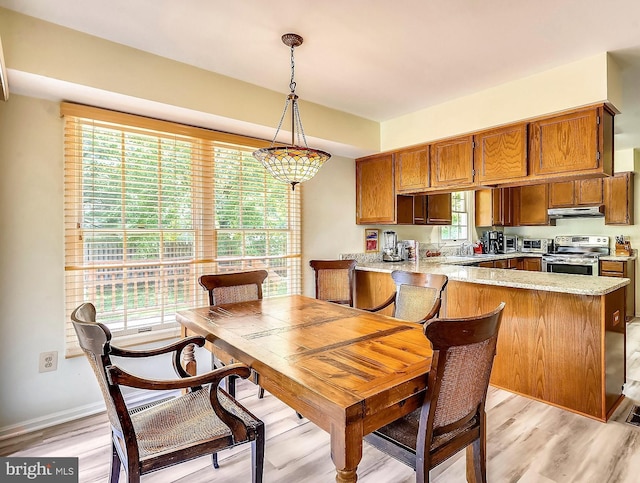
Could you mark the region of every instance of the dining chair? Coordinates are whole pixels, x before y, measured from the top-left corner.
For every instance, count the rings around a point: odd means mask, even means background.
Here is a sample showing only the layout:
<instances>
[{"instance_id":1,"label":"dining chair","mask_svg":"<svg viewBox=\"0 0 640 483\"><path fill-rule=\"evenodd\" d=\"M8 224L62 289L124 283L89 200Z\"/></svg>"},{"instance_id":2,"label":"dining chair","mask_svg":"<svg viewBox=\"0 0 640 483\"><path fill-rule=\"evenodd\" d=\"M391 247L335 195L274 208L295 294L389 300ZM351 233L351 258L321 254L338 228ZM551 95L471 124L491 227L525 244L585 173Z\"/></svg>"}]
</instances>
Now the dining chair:
<instances>
[{"instance_id":1,"label":"dining chair","mask_svg":"<svg viewBox=\"0 0 640 483\"><path fill-rule=\"evenodd\" d=\"M251 270L251 271L210 274L199 276L199 284L209 293L209 304L212 306L228 303L236 303L263 299L262 285L268 274L267 270ZM235 397L235 379L233 376L228 378L227 389L231 397ZM222 367L225 364L216 357L212 355L212 364L214 368ZM259 386L258 393L259 398L264 398L264 389ZM254 382L259 383L257 374L253 374Z\"/></svg>"},{"instance_id":2,"label":"dining chair","mask_svg":"<svg viewBox=\"0 0 640 483\"><path fill-rule=\"evenodd\" d=\"M400 271L396 270L390 274L396 285L396 292L380 305L365 310L376 312L394 304L392 316L404 320L423 323L439 315L442 301L442 296L449 279L445 275Z\"/></svg>"},{"instance_id":3,"label":"dining chair","mask_svg":"<svg viewBox=\"0 0 640 483\"><path fill-rule=\"evenodd\" d=\"M315 293L316 299L353 306L353 297L354 273L357 261L349 259L347 260L310 260L309 264L313 268L315 276Z\"/></svg>"},{"instance_id":4,"label":"dining chair","mask_svg":"<svg viewBox=\"0 0 640 483\"><path fill-rule=\"evenodd\" d=\"M424 332L433 349L426 393L422 406L411 413L367 435L364 440L415 469L417 483L429 481L429 471L466 447L467 481L472 482L486 482L486 425L485 402L494 359L499 328L505 303L503 302L490 313L468 318L435 319L424 326Z\"/></svg>"},{"instance_id":5,"label":"dining chair","mask_svg":"<svg viewBox=\"0 0 640 483\"><path fill-rule=\"evenodd\" d=\"M242 364L234 364L196 376L190 376L180 364L181 353L186 346L192 344L203 346L206 339L199 336L189 337L163 347L147 350L131 350L119 348L111 344L111 333L108 327L96 321L96 310L92 303L84 303L74 310L71 317L79 342L97 378L105 402L112 433L112 451L110 483L119 482L121 468L123 466L129 483L138 483L142 475L211 453L214 468L218 468L217 452L250 441L252 448L252 482L262 482L265 440L263 423L218 386L222 380L230 375L246 378L250 375L250 368ZM162 380L149 379L129 373L111 360L112 356L127 358L147 358L172 353L172 362L179 379ZM187 390L183 394L138 407L127 407L121 390L122 386L150 390Z\"/></svg>"}]
</instances>

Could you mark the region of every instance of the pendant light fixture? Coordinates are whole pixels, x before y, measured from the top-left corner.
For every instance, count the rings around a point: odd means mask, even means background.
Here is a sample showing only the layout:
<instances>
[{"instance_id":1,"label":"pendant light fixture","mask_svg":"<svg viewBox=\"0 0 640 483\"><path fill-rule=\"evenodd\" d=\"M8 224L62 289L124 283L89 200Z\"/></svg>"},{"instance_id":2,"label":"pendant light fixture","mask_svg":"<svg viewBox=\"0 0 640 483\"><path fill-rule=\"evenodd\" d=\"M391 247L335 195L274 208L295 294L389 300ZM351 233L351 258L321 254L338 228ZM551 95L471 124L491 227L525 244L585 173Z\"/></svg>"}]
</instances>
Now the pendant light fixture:
<instances>
[{"instance_id":1,"label":"pendant light fixture","mask_svg":"<svg viewBox=\"0 0 640 483\"><path fill-rule=\"evenodd\" d=\"M283 43L290 47L291 57L291 65L290 92L286 99L282 115L270 147L257 150L253 153L254 157L259 160L271 175L278 180L291 184L293 191L297 184L311 179L331 156L328 152L308 147L301 120L298 103L298 97L295 92L296 87L295 76L294 48L302 44L303 38L299 35L292 33L288 33L282 36ZM291 111L291 145L276 145L276 140L289 107Z\"/></svg>"}]
</instances>

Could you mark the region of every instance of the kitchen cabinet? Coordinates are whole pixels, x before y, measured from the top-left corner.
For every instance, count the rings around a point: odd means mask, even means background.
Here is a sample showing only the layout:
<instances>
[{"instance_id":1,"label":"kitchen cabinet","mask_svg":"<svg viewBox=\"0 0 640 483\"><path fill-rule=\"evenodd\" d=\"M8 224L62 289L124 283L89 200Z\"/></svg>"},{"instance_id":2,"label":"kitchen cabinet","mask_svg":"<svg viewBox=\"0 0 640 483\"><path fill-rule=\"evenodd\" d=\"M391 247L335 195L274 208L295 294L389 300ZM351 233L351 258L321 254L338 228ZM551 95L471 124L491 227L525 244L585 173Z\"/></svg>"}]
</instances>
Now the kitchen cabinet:
<instances>
[{"instance_id":1,"label":"kitchen cabinet","mask_svg":"<svg viewBox=\"0 0 640 483\"><path fill-rule=\"evenodd\" d=\"M553 208L568 207L586 205L597 205L603 203L603 179L599 178L589 179L561 182L550 183L549 200L549 208Z\"/></svg>"},{"instance_id":2,"label":"kitchen cabinet","mask_svg":"<svg viewBox=\"0 0 640 483\"><path fill-rule=\"evenodd\" d=\"M396 200L394 180L394 167L392 154L380 154L356 160L356 224L396 224Z\"/></svg>"},{"instance_id":3,"label":"kitchen cabinet","mask_svg":"<svg viewBox=\"0 0 640 483\"><path fill-rule=\"evenodd\" d=\"M519 260L519 266L518 269L528 271L541 271L541 258L528 257L524 257ZM521 267L520 265L521 261Z\"/></svg>"},{"instance_id":4,"label":"kitchen cabinet","mask_svg":"<svg viewBox=\"0 0 640 483\"><path fill-rule=\"evenodd\" d=\"M389 273L355 270L355 283L354 306L358 308L366 309L375 307L381 304L396 292L396 287L394 282ZM394 308L393 304L376 313L392 316Z\"/></svg>"},{"instance_id":5,"label":"kitchen cabinet","mask_svg":"<svg viewBox=\"0 0 640 483\"><path fill-rule=\"evenodd\" d=\"M452 222L452 202L450 193L430 195L417 195L413 196L413 219L412 223L416 225L450 225Z\"/></svg>"},{"instance_id":6,"label":"kitchen cabinet","mask_svg":"<svg viewBox=\"0 0 640 483\"><path fill-rule=\"evenodd\" d=\"M510 182L525 179L528 173L527 152L527 123L521 123L486 131L475 135L474 157L475 163L475 181L480 185Z\"/></svg>"},{"instance_id":7,"label":"kitchen cabinet","mask_svg":"<svg viewBox=\"0 0 640 483\"><path fill-rule=\"evenodd\" d=\"M634 179L633 172L618 173L611 177L604 179L605 224L610 225L634 225Z\"/></svg>"},{"instance_id":8,"label":"kitchen cabinet","mask_svg":"<svg viewBox=\"0 0 640 483\"><path fill-rule=\"evenodd\" d=\"M458 191L474 184L474 166L473 161L474 157L473 140L473 135L444 140L432 144L430 150L430 165L431 187L436 188L448 187L453 188Z\"/></svg>"},{"instance_id":9,"label":"kitchen cabinet","mask_svg":"<svg viewBox=\"0 0 640 483\"><path fill-rule=\"evenodd\" d=\"M475 190L475 225L480 227L497 226L513 226L513 211L512 188L495 188L491 189Z\"/></svg>"},{"instance_id":10,"label":"kitchen cabinet","mask_svg":"<svg viewBox=\"0 0 640 483\"><path fill-rule=\"evenodd\" d=\"M489 261L484 261L473 265L475 266L485 268L513 269L518 269L518 258L508 258L510 259L505 259Z\"/></svg>"},{"instance_id":11,"label":"kitchen cabinet","mask_svg":"<svg viewBox=\"0 0 640 483\"><path fill-rule=\"evenodd\" d=\"M399 151L394 154L395 171L395 183L396 193L412 193L424 191L429 188L429 145L410 149L406 149Z\"/></svg>"},{"instance_id":12,"label":"kitchen cabinet","mask_svg":"<svg viewBox=\"0 0 640 483\"><path fill-rule=\"evenodd\" d=\"M550 221L547 212L549 194L549 184L541 184L537 185L527 185L513 188L514 200L515 226L544 225L555 224L555 220Z\"/></svg>"},{"instance_id":13,"label":"kitchen cabinet","mask_svg":"<svg viewBox=\"0 0 640 483\"><path fill-rule=\"evenodd\" d=\"M635 316L635 260L620 261L600 260L599 263L599 275L604 276L626 278L630 278L630 284L625 287L625 320L629 320Z\"/></svg>"},{"instance_id":14,"label":"kitchen cabinet","mask_svg":"<svg viewBox=\"0 0 640 483\"><path fill-rule=\"evenodd\" d=\"M604 106L593 107L535 121L529 125L529 167L531 171L530 177L545 179L553 178L588 177L611 175L613 167L613 113Z\"/></svg>"}]
</instances>

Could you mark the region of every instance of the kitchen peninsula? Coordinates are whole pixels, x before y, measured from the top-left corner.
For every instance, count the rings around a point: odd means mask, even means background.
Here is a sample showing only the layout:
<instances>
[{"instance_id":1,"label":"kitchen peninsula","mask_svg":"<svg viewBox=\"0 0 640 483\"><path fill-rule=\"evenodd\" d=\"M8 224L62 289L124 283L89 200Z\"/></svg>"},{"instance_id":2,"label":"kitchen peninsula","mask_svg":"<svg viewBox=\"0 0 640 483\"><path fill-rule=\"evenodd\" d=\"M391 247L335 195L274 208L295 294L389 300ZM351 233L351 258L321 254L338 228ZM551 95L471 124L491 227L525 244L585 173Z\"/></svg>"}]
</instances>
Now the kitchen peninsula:
<instances>
[{"instance_id":1,"label":"kitchen peninsula","mask_svg":"<svg viewBox=\"0 0 640 483\"><path fill-rule=\"evenodd\" d=\"M436 257L415 263L362 262L358 264L356 274L356 306L362 308L372 307L396 289L389 274L393 269L442 274L449 276L441 317L471 316L490 311L502 301L506 302L491 380L492 385L523 395L602 421L606 422L623 398L622 391L626 376L625 359L626 338L624 312L624 290L630 279L548 273L467 266L479 260L472 257Z\"/></svg>"}]
</instances>

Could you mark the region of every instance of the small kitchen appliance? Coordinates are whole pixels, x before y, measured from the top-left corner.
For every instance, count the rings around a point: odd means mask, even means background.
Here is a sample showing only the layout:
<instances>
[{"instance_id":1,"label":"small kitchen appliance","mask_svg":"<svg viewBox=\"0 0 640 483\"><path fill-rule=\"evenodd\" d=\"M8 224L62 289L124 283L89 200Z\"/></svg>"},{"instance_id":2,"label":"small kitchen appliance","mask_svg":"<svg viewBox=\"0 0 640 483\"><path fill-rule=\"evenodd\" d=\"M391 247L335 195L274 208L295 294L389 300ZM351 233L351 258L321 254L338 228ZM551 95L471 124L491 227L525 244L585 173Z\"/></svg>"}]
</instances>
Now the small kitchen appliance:
<instances>
[{"instance_id":1,"label":"small kitchen appliance","mask_svg":"<svg viewBox=\"0 0 640 483\"><path fill-rule=\"evenodd\" d=\"M495 254L505 253L504 238L503 232L499 231L484 231L482 238L482 242L484 249L484 253Z\"/></svg>"},{"instance_id":2,"label":"small kitchen appliance","mask_svg":"<svg viewBox=\"0 0 640 483\"><path fill-rule=\"evenodd\" d=\"M528 238L524 238L522 241L522 246L521 251L527 253L540 253L544 254L549 253L553 251L553 239Z\"/></svg>"},{"instance_id":3,"label":"small kitchen appliance","mask_svg":"<svg viewBox=\"0 0 640 483\"><path fill-rule=\"evenodd\" d=\"M546 272L588 275L599 275L599 256L610 255L609 242L609 236L598 236L579 235L577 236L556 236L554 240L555 252L542 256L542 271Z\"/></svg>"},{"instance_id":4,"label":"small kitchen appliance","mask_svg":"<svg viewBox=\"0 0 640 483\"><path fill-rule=\"evenodd\" d=\"M518 251L518 236L514 235L504 235L504 252L506 253L510 253Z\"/></svg>"},{"instance_id":5,"label":"small kitchen appliance","mask_svg":"<svg viewBox=\"0 0 640 483\"><path fill-rule=\"evenodd\" d=\"M397 235L395 231L383 231L383 261L392 262L398 262L403 260L398 247Z\"/></svg>"}]
</instances>

